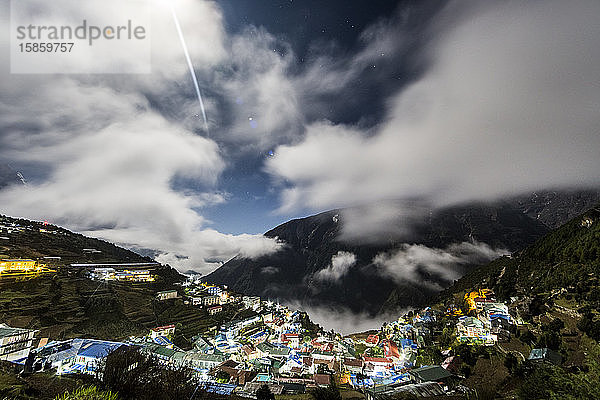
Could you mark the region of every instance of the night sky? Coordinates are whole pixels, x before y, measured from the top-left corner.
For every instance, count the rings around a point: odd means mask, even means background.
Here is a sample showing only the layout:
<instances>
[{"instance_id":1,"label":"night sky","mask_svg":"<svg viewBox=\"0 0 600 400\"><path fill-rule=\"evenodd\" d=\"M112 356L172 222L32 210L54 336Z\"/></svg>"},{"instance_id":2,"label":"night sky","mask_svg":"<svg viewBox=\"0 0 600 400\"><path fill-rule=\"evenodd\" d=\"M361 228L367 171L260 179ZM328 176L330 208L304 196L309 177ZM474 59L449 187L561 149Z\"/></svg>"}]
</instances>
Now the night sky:
<instances>
[{"instance_id":1,"label":"night sky","mask_svg":"<svg viewBox=\"0 0 600 400\"><path fill-rule=\"evenodd\" d=\"M264 28L290 47L294 55L292 69L295 74L302 74L305 67L324 53L340 64L364 48L365 44L361 39L365 29L379 23L397 24L398 30L409 36L412 46L418 46L428 23L443 6L445 2L435 1L296 1L222 1L217 2L224 12L226 29L232 34L238 34L249 26ZM274 190L269 176L261 168L265 157L269 156L269 150L258 154L246 154L224 173L222 181L224 190L235 194L227 203L216 206L204 212L219 228L231 233L262 233L291 218L313 214L314 210L301 210L297 213L280 215L269 212L278 208L278 193ZM352 87L344 88L344 94L326 95L320 99L319 106L313 110L312 119L326 119L336 123L353 124L370 127L381 121L388 97L417 77L422 67L410 61L411 48L400 54L381 52L380 57L362 71ZM281 53L286 52L286 47L280 46L273 49Z\"/></svg>"},{"instance_id":2,"label":"night sky","mask_svg":"<svg viewBox=\"0 0 600 400\"><path fill-rule=\"evenodd\" d=\"M402 214L401 200L418 199L431 208L472 201L484 201L545 188L599 186L600 112L600 3L596 1L493 2L483 1L286 1L198 0L150 1L151 74L96 73L28 74L10 71L8 53L14 29L8 0L2 0L3 36L0 46L5 55L0 64L0 163L23 173L29 184L0 189L0 213L47 221L153 254L163 263L207 273L237 254L251 258L276 251L283 245L260 234L287 220L336 208L383 203L376 213L348 223L356 227L356 237L373 234L395 215ZM143 17L139 8L125 9L126 2L94 1L55 0L27 0L30 5L19 17L74 25L73 14L108 23L117 16L138 21ZM102 54L71 54L68 62L81 68L99 65L144 65L145 60L112 49ZM206 125L176 26L178 19L206 110Z\"/></svg>"}]
</instances>

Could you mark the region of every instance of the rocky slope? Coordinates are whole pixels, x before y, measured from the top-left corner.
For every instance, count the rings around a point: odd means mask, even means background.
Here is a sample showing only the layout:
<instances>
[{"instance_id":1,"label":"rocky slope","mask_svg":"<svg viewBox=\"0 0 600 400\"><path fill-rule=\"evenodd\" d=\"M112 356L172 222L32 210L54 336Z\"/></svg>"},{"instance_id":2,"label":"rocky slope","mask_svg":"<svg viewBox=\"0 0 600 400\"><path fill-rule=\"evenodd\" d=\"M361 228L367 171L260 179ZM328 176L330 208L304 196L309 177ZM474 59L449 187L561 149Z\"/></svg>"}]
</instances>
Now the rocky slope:
<instances>
[{"instance_id":1,"label":"rocky slope","mask_svg":"<svg viewBox=\"0 0 600 400\"><path fill-rule=\"evenodd\" d=\"M573 218L588 210L591 206L600 202L600 190L594 189L588 189L586 190L552 190L536 192L529 194L512 198L510 202L527 215L532 218L537 219L552 229L559 227Z\"/></svg>"}]
</instances>

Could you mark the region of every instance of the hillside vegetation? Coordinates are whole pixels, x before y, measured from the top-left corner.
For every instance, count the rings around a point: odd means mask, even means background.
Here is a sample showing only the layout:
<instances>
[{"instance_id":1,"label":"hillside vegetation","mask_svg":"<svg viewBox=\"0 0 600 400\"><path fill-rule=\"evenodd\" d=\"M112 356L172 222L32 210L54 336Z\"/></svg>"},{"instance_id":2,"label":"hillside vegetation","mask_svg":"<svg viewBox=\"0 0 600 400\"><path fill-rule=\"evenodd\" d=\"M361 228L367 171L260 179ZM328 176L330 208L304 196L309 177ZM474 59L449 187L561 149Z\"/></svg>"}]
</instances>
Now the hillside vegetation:
<instances>
[{"instance_id":1,"label":"hillside vegetation","mask_svg":"<svg viewBox=\"0 0 600 400\"><path fill-rule=\"evenodd\" d=\"M486 394L491 398L545 399L588 399L600 397L600 285L598 278L600 271L600 207L597 206L573 219L545 236L529 247L509 257L503 257L471 272L459 280L450 288L439 295L436 307L443 310L450 304L463 304L464 293L483 288L493 289L499 300L505 301L514 312L519 322L511 331L511 337L494 347L489 360L484 357L471 358L471 364L464 367L469 376L464 384ZM527 360L529 351L534 348L548 348L560 354L562 361L557 365L550 363L533 363ZM494 359L497 364L491 368Z\"/></svg>"},{"instance_id":2,"label":"hillside vegetation","mask_svg":"<svg viewBox=\"0 0 600 400\"><path fill-rule=\"evenodd\" d=\"M531 246L509 257L503 257L471 272L462 278L442 296L470 288L480 286L490 287L502 298L520 295L532 296L557 290L566 290L578 299L596 302L600 299L600 288L598 284L598 277L600 273L600 205L599 205L546 235Z\"/></svg>"}]
</instances>

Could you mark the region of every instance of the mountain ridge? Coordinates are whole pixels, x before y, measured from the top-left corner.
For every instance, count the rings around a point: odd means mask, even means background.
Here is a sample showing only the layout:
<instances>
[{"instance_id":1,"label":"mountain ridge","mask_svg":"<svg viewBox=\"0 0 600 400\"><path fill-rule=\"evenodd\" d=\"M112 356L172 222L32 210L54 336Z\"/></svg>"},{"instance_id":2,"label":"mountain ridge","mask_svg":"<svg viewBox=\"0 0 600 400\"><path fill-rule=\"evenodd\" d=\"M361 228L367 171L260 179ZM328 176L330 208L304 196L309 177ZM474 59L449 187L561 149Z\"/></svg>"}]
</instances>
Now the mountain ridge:
<instances>
[{"instance_id":1,"label":"mountain ridge","mask_svg":"<svg viewBox=\"0 0 600 400\"><path fill-rule=\"evenodd\" d=\"M278 238L287 244L280 252L252 260L237 256L206 277L208 281L225 284L241 292L279 299L283 301L298 301L312 305L345 306L356 312L367 312L373 315L379 313L394 290L401 286L402 291L393 295L399 299L394 306L401 307L410 302L422 303L436 290L408 285L396 285L381 265L377 265L372 261L379 255L391 253L407 243L441 250L455 243L485 243L494 248L503 248L513 251L527 244L548 231L544 225L523 215L517 210L506 206L494 207L480 205L476 207L463 206L441 211L432 215L429 222L416 224L409 240L402 237L390 237L382 243L355 244L338 240L344 221L339 209L287 222L267 232L265 236ZM321 282L315 280L315 274L331 266L333 257L345 253L355 255L356 261L340 281ZM464 263L453 266L459 275L464 273L469 266ZM447 286L452 280L441 282L439 277L430 277L435 285Z\"/></svg>"}]
</instances>

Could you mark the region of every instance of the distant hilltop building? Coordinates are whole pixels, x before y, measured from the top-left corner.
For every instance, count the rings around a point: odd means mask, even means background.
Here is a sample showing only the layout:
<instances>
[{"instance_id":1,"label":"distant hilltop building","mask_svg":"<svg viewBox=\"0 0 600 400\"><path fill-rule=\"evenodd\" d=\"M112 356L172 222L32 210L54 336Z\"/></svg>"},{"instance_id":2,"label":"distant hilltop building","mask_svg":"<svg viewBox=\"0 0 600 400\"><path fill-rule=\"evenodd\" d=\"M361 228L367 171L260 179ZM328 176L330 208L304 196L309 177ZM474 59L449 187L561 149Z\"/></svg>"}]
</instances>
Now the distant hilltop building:
<instances>
[{"instance_id":1,"label":"distant hilltop building","mask_svg":"<svg viewBox=\"0 0 600 400\"><path fill-rule=\"evenodd\" d=\"M163 291L157 292L156 298L160 301L172 299L176 299L178 296L177 290L165 290L167 291Z\"/></svg>"},{"instance_id":2,"label":"distant hilltop building","mask_svg":"<svg viewBox=\"0 0 600 400\"><path fill-rule=\"evenodd\" d=\"M36 261L29 259L4 259L0 261L0 271L15 271L20 270L24 271L31 270L36 268Z\"/></svg>"},{"instance_id":3,"label":"distant hilltop building","mask_svg":"<svg viewBox=\"0 0 600 400\"><path fill-rule=\"evenodd\" d=\"M160 264L153 262L147 263L89 263L71 264L71 267L76 268L88 268L87 274L89 278L96 280L130 282L151 282L155 281L155 276L151 274L151 270L160 265Z\"/></svg>"},{"instance_id":4,"label":"distant hilltop building","mask_svg":"<svg viewBox=\"0 0 600 400\"><path fill-rule=\"evenodd\" d=\"M114 281L133 282L152 282L156 279L151 275L149 270L123 270L119 271L109 267L103 267L99 268L95 268L88 273L90 278L96 280Z\"/></svg>"},{"instance_id":5,"label":"distant hilltop building","mask_svg":"<svg viewBox=\"0 0 600 400\"><path fill-rule=\"evenodd\" d=\"M37 261L30 259L0 259L0 277L9 277L28 276L43 273L56 272L43 264L39 264Z\"/></svg>"}]
</instances>

